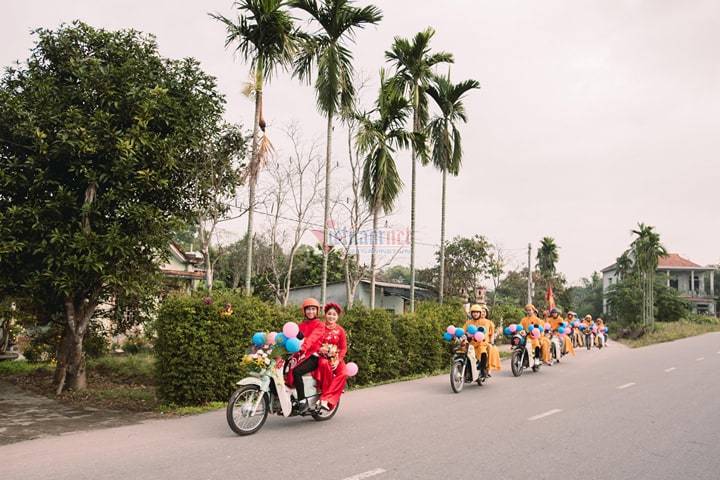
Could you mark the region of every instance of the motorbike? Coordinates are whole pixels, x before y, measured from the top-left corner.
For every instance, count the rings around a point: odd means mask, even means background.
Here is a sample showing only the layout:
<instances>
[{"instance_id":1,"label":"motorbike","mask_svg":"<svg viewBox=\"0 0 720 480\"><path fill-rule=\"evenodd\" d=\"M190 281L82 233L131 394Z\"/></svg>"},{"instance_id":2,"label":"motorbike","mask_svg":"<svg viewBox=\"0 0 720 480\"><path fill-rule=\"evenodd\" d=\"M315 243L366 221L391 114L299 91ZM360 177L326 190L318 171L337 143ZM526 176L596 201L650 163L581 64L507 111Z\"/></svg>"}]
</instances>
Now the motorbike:
<instances>
[{"instance_id":1,"label":"motorbike","mask_svg":"<svg viewBox=\"0 0 720 480\"><path fill-rule=\"evenodd\" d=\"M326 421L332 419L338 411L339 403L331 410L320 409L320 394L315 381L311 375L303 376L304 390L310 408L301 414L298 409L296 391L285 384L284 377L289 365L287 361L272 359L265 369L253 373L237 382L238 387L230 396L226 411L227 421L232 431L241 436L254 434L261 429L270 413L276 414L284 417L301 416L310 416L317 421Z\"/></svg>"},{"instance_id":2,"label":"motorbike","mask_svg":"<svg viewBox=\"0 0 720 480\"><path fill-rule=\"evenodd\" d=\"M565 355L564 339L557 334L553 334L551 338L551 355L553 363L560 363L561 358Z\"/></svg>"},{"instance_id":3,"label":"motorbike","mask_svg":"<svg viewBox=\"0 0 720 480\"><path fill-rule=\"evenodd\" d=\"M487 370L486 368L481 371L478 367L474 349L465 336L454 341L452 345L453 356L452 359L452 365L450 375L450 381L451 387L454 393L460 393L466 383L476 382L479 386L483 385L487 378Z\"/></svg>"},{"instance_id":4,"label":"motorbike","mask_svg":"<svg viewBox=\"0 0 720 480\"><path fill-rule=\"evenodd\" d=\"M511 363L511 369L514 376L517 377L521 376L524 370L531 367L534 373L540 371L540 362L534 362L533 355L526 341L526 337L515 333L510 340L512 350Z\"/></svg>"}]
</instances>

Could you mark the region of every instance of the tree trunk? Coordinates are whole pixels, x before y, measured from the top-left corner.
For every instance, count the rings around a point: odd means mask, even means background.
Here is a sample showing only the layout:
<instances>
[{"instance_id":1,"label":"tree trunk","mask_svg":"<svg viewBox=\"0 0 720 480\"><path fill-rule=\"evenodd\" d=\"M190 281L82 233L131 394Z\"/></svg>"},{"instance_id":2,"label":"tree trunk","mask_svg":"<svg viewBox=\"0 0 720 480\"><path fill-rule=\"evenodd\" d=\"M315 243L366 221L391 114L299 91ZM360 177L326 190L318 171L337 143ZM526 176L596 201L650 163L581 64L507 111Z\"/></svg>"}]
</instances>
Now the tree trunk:
<instances>
[{"instance_id":1,"label":"tree trunk","mask_svg":"<svg viewBox=\"0 0 720 480\"><path fill-rule=\"evenodd\" d=\"M324 219L323 224L323 259L321 289L321 305L325 305L326 301L326 296L328 269L329 244L328 239L328 224L330 220L330 184L332 144L333 114L331 111L327 117L327 125L325 179Z\"/></svg>"},{"instance_id":2,"label":"tree trunk","mask_svg":"<svg viewBox=\"0 0 720 480\"><path fill-rule=\"evenodd\" d=\"M370 308L373 309L375 308L375 294L376 272L376 252L377 238L378 210L377 206L373 211L373 234L371 256L371 265Z\"/></svg>"},{"instance_id":3,"label":"tree trunk","mask_svg":"<svg viewBox=\"0 0 720 480\"><path fill-rule=\"evenodd\" d=\"M205 265L206 269L205 274L205 279L206 287L210 293L212 289L214 277L214 265L210 258L209 244L203 247L203 253L205 260Z\"/></svg>"},{"instance_id":4,"label":"tree trunk","mask_svg":"<svg viewBox=\"0 0 720 480\"><path fill-rule=\"evenodd\" d=\"M65 317L66 323L61 342L55 374L56 394L60 394L64 389L83 390L87 387L85 360L83 349L83 341L90 320L96 308L96 301L92 299L89 303L82 302L78 307L72 299L68 298L65 302Z\"/></svg>"},{"instance_id":5,"label":"tree trunk","mask_svg":"<svg viewBox=\"0 0 720 480\"><path fill-rule=\"evenodd\" d=\"M248 206L247 243L245 290L245 295L250 296L252 292L252 272L253 250L253 228L256 188L258 164L258 149L260 122L262 111L262 81L263 77L261 64L257 64L256 71L255 87L256 91L255 98L255 116L254 120L249 181L249 202Z\"/></svg>"},{"instance_id":6,"label":"tree trunk","mask_svg":"<svg viewBox=\"0 0 720 480\"><path fill-rule=\"evenodd\" d=\"M411 185L411 241L410 264L411 275L410 284L410 311L412 314L415 310L415 284L416 280L415 263L415 242L416 220L416 182L417 154L414 142L411 149L412 162ZM413 100L413 133L417 133L419 126L419 89L416 84L414 91Z\"/></svg>"},{"instance_id":7,"label":"tree trunk","mask_svg":"<svg viewBox=\"0 0 720 480\"><path fill-rule=\"evenodd\" d=\"M446 196L446 185L447 169L442 169L442 182L441 205L441 234L440 257L439 288L439 302L442 304L444 300L444 287L445 265L445 238Z\"/></svg>"}]
</instances>

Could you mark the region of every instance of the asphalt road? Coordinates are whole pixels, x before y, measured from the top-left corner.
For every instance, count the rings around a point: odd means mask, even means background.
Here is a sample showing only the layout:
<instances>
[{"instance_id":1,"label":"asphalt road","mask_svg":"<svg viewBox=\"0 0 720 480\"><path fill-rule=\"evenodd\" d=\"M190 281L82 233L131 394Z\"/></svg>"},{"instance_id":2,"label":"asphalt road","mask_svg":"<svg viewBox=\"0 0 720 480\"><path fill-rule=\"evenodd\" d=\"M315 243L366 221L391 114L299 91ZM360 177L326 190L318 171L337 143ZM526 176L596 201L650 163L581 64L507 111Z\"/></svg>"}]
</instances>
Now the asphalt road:
<instances>
[{"instance_id":1,"label":"asphalt road","mask_svg":"<svg viewBox=\"0 0 720 480\"><path fill-rule=\"evenodd\" d=\"M538 479L720 479L720 333L632 350L613 343L606 350L579 351L576 357L566 357L560 365L545 367L537 374L527 371L521 378L512 378L507 365L484 386L469 385L459 394L451 393L447 375L350 392L344 396L340 413L330 422L319 423L309 419L270 417L261 432L249 437L237 437L227 427L223 411L172 420L149 421L142 424L39 439L0 447L0 470L3 479L243 479L310 478L319 480L483 478Z\"/></svg>"}]
</instances>

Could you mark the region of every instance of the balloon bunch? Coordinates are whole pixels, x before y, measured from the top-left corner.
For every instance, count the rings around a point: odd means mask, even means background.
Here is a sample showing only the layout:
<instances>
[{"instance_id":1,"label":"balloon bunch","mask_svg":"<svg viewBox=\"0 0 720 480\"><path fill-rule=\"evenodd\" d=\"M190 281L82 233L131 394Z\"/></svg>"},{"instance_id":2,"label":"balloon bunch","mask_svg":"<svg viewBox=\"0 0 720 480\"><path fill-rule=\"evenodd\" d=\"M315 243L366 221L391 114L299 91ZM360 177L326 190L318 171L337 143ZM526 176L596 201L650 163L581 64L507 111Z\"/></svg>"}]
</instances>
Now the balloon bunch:
<instances>
[{"instance_id":1,"label":"balloon bunch","mask_svg":"<svg viewBox=\"0 0 720 480\"><path fill-rule=\"evenodd\" d=\"M291 353L295 353L299 351L301 346L301 342L297 337L299 330L299 326L294 322L287 322L283 327L283 331L279 333L277 332L268 332L270 333L258 332L254 333L252 337L252 342L255 347L259 348L268 345L273 346L275 345L284 347L287 352Z\"/></svg>"},{"instance_id":2,"label":"balloon bunch","mask_svg":"<svg viewBox=\"0 0 720 480\"><path fill-rule=\"evenodd\" d=\"M505 336L511 336L515 334L515 333L519 333L523 331L524 327L520 324L511 324L505 328L503 332Z\"/></svg>"},{"instance_id":3,"label":"balloon bunch","mask_svg":"<svg viewBox=\"0 0 720 480\"><path fill-rule=\"evenodd\" d=\"M467 333L463 328L450 325L443 334L443 339L449 343L453 338L461 338L466 335L479 342L483 341L485 337L484 328L482 327L477 327L473 325L468 326Z\"/></svg>"}]
</instances>

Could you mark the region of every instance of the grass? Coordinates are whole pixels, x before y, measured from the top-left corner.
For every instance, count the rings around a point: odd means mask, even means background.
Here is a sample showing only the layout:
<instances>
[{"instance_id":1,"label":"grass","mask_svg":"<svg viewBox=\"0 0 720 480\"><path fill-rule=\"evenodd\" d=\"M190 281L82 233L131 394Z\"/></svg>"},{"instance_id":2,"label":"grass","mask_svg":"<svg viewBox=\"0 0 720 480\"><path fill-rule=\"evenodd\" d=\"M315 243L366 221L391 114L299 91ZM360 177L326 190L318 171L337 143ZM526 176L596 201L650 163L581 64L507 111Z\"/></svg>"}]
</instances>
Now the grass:
<instances>
[{"instance_id":1,"label":"grass","mask_svg":"<svg viewBox=\"0 0 720 480\"><path fill-rule=\"evenodd\" d=\"M29 375L34 373L39 370L49 370L53 368L49 363L35 363L24 361L2 361L0 364L0 378L4 377L20 375Z\"/></svg>"},{"instance_id":2,"label":"grass","mask_svg":"<svg viewBox=\"0 0 720 480\"><path fill-rule=\"evenodd\" d=\"M643 347L654 344L668 342L680 339L704 334L712 332L720 331L720 323L706 322L698 323L685 320L681 320L676 322L658 322L651 328L641 336L637 338L620 338L618 341L633 348Z\"/></svg>"}]
</instances>

